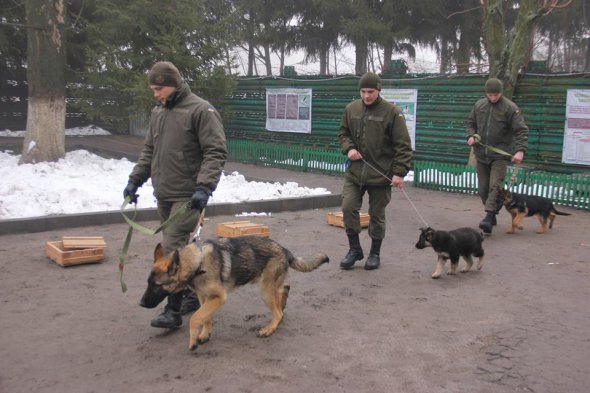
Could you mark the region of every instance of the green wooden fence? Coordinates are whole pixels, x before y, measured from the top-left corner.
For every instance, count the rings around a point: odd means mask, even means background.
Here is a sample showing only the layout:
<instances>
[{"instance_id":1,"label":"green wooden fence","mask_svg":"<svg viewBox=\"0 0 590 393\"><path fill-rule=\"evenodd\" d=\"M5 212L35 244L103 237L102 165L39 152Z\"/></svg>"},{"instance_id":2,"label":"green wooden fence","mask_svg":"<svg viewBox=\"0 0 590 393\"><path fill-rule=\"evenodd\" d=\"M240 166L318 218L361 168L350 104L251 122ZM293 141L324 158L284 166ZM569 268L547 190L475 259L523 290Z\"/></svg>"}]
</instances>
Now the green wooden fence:
<instances>
[{"instance_id":1,"label":"green wooden fence","mask_svg":"<svg viewBox=\"0 0 590 393\"><path fill-rule=\"evenodd\" d=\"M565 174L542 171L516 166L509 168L505 181L505 188L517 193L540 196L551 199L554 203L579 209L590 210L590 176L579 174ZM477 176L474 167L429 161L415 161L414 166L414 185L423 188L453 192L476 194L478 190Z\"/></svg>"},{"instance_id":2,"label":"green wooden fence","mask_svg":"<svg viewBox=\"0 0 590 393\"><path fill-rule=\"evenodd\" d=\"M254 142L255 141L229 139L227 143L230 160L299 171L321 173L332 175L343 175L345 156L335 149L312 149L296 145L290 145ZM590 210L590 176L579 174L566 174L541 171L520 166L509 168L506 178L506 187L512 191L525 194L542 196L551 199L554 203L579 209ZM477 178L474 167L450 163L416 160L414 164L414 186L428 189L459 193L476 194L478 190Z\"/></svg>"},{"instance_id":3,"label":"green wooden fence","mask_svg":"<svg viewBox=\"0 0 590 393\"><path fill-rule=\"evenodd\" d=\"M251 163L258 165L275 167L300 171L321 173L333 175L343 174L344 170L344 162L346 157L337 150L319 149L312 149L296 145L289 145L265 143L243 140L228 139L227 143L230 160Z\"/></svg>"},{"instance_id":4,"label":"green wooden fence","mask_svg":"<svg viewBox=\"0 0 590 393\"><path fill-rule=\"evenodd\" d=\"M310 148L337 149L339 124L346 104L359 97L357 76L339 77L316 77L282 78L278 77L240 78L233 94L226 99L224 107L228 112L227 120L224 124L228 138L287 145L298 145ZM469 152L465 139L465 122L474 103L484 96L483 88L487 75L408 75L395 79L383 78L383 88L418 89L415 159L423 161L433 160L456 164L467 164ZM588 166L566 164L562 162L562 155L567 89L590 89L590 73L572 75L534 74L521 75L515 89L513 100L520 106L530 129L529 144L525 160L527 164L534 165L537 169L563 173L588 172ZM308 134L285 132L272 132L265 129L266 113L266 89L279 87L312 88L312 131Z\"/></svg>"}]
</instances>

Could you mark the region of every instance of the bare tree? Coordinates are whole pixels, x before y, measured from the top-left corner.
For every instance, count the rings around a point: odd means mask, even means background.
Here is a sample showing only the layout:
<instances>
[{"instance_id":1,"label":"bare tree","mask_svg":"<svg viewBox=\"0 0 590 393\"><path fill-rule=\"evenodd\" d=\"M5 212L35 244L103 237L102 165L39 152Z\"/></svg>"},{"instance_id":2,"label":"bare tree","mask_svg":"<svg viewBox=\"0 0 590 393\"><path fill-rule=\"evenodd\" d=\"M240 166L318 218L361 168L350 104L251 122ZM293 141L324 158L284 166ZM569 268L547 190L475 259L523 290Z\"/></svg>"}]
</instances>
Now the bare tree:
<instances>
[{"instance_id":1,"label":"bare tree","mask_svg":"<svg viewBox=\"0 0 590 393\"><path fill-rule=\"evenodd\" d=\"M550 13L555 9L568 7L573 0L521 0L517 6L518 12L513 31L506 29L505 18L508 6L512 6L515 4L504 0L481 0L485 21L485 37L490 66L490 76L496 77L504 81L504 94L508 97L512 97L520 69L524 66L530 52L530 47L540 18Z\"/></svg>"},{"instance_id":2,"label":"bare tree","mask_svg":"<svg viewBox=\"0 0 590 393\"><path fill-rule=\"evenodd\" d=\"M66 109L65 96L65 67L66 61L64 32L66 5L64 0L26 0L27 40L27 77L29 94L26 131L20 163L32 163L46 161L56 161L65 156L65 138L64 134Z\"/></svg>"}]
</instances>

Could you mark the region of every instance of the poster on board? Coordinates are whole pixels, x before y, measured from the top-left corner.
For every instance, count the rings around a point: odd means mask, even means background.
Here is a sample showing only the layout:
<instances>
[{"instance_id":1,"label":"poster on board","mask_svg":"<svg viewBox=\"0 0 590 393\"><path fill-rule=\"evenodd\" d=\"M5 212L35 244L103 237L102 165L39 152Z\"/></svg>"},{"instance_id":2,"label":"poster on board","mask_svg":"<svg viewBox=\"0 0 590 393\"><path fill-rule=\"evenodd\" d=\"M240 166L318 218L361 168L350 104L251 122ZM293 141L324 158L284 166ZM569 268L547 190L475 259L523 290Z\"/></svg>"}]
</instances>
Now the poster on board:
<instances>
[{"instance_id":1,"label":"poster on board","mask_svg":"<svg viewBox=\"0 0 590 393\"><path fill-rule=\"evenodd\" d=\"M571 89L567 91L566 112L566 118L564 130L564 136L562 158L562 162L572 164L590 165L590 90Z\"/></svg>"},{"instance_id":2,"label":"poster on board","mask_svg":"<svg viewBox=\"0 0 590 393\"><path fill-rule=\"evenodd\" d=\"M413 150L415 150L416 115L417 111L417 100L418 90L414 89L381 89L381 97L386 100L395 104L400 109L404 115L411 140Z\"/></svg>"},{"instance_id":3,"label":"poster on board","mask_svg":"<svg viewBox=\"0 0 590 393\"><path fill-rule=\"evenodd\" d=\"M266 129L270 131L283 132L311 133L311 127L312 89L284 88L270 88L266 90Z\"/></svg>"}]
</instances>

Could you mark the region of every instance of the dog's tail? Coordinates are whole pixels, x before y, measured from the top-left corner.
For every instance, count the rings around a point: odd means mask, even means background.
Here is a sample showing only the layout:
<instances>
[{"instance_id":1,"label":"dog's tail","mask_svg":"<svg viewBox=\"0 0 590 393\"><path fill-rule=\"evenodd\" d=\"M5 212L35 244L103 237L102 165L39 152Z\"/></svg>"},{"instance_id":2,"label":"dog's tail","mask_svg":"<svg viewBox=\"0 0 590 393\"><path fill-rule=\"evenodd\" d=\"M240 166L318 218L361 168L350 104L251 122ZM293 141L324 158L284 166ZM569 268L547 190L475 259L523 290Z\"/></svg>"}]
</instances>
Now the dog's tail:
<instances>
[{"instance_id":1,"label":"dog's tail","mask_svg":"<svg viewBox=\"0 0 590 393\"><path fill-rule=\"evenodd\" d=\"M554 214L558 215L567 216L572 215L569 213L567 213L559 211L553 207L552 210Z\"/></svg>"},{"instance_id":2,"label":"dog's tail","mask_svg":"<svg viewBox=\"0 0 590 393\"><path fill-rule=\"evenodd\" d=\"M302 272L310 272L316 269L323 264L329 262L329 258L326 254L320 253L308 258L296 257L291 254L288 260L289 266L295 270Z\"/></svg>"}]
</instances>

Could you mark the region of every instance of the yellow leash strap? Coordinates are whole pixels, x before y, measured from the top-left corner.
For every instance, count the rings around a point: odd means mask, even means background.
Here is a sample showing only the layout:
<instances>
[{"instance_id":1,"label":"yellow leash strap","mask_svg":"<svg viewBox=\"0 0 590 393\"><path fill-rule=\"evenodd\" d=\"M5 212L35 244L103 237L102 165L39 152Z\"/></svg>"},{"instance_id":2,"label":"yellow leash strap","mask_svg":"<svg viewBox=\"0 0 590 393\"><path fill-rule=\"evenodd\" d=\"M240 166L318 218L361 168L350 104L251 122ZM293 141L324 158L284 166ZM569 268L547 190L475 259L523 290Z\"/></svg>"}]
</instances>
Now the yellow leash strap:
<instances>
[{"instance_id":1,"label":"yellow leash strap","mask_svg":"<svg viewBox=\"0 0 590 393\"><path fill-rule=\"evenodd\" d=\"M130 202L131 197L129 196L125 198L125 199L120 209L121 214L129 226L128 232L123 246L119 254L119 277L123 293L127 291L127 287L123 279L123 274L124 266L132 236L133 230L135 229L146 235L154 235L166 228L180 216L186 213L187 210L190 210L190 201L186 202L163 223L155 229L151 229L141 225L134 221L137 214L137 204L135 207L134 213L132 218L130 218L125 214L124 210Z\"/></svg>"},{"instance_id":2,"label":"yellow leash strap","mask_svg":"<svg viewBox=\"0 0 590 393\"><path fill-rule=\"evenodd\" d=\"M489 149L490 150L499 154L505 155L511 157L512 157L512 154L495 147L481 143L481 136L478 134L473 134L472 136L476 142L478 144Z\"/></svg>"}]
</instances>

